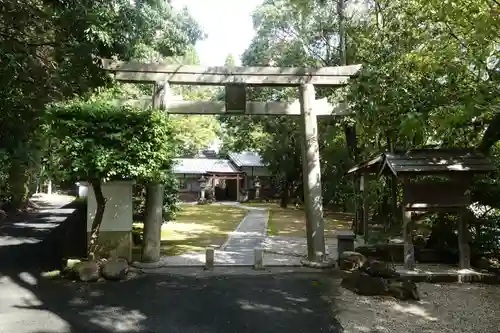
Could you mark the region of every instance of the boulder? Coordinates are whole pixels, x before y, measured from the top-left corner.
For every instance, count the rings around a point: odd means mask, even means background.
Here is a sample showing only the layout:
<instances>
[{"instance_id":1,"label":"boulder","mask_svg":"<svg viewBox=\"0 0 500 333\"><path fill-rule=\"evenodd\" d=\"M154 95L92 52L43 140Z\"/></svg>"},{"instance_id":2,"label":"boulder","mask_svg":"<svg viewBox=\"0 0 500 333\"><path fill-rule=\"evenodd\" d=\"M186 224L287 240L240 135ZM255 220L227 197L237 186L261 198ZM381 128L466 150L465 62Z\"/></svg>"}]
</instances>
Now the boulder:
<instances>
[{"instance_id":1,"label":"boulder","mask_svg":"<svg viewBox=\"0 0 500 333\"><path fill-rule=\"evenodd\" d=\"M103 263L102 268L102 274L105 279L112 280L122 280L126 278L129 269L128 262L123 259L110 259Z\"/></svg>"},{"instance_id":2,"label":"boulder","mask_svg":"<svg viewBox=\"0 0 500 333\"><path fill-rule=\"evenodd\" d=\"M392 265L386 262L381 261L377 260L370 260L362 266L362 270L366 272L369 275L374 277L391 278L399 276Z\"/></svg>"},{"instance_id":3,"label":"boulder","mask_svg":"<svg viewBox=\"0 0 500 333\"><path fill-rule=\"evenodd\" d=\"M387 244L385 243L383 244L364 245L356 248L355 251L360 253L367 257L376 259L384 261L399 262L404 262L404 244L400 243L395 243Z\"/></svg>"},{"instance_id":4,"label":"boulder","mask_svg":"<svg viewBox=\"0 0 500 333\"><path fill-rule=\"evenodd\" d=\"M73 269L76 274L77 278L81 281L86 282L94 282L99 280L100 276L100 266L98 262L93 260L88 261L83 261L75 264Z\"/></svg>"},{"instance_id":5,"label":"boulder","mask_svg":"<svg viewBox=\"0 0 500 333\"><path fill-rule=\"evenodd\" d=\"M344 251L344 252L340 254L338 262L339 268L343 270L351 270L358 269L363 266L366 261L366 257L362 254L357 252L349 251Z\"/></svg>"},{"instance_id":6,"label":"boulder","mask_svg":"<svg viewBox=\"0 0 500 333\"><path fill-rule=\"evenodd\" d=\"M387 281L383 278L370 276L364 272L357 270L347 275L342 279L341 286L358 294L367 296L386 295L388 294L388 285Z\"/></svg>"},{"instance_id":7,"label":"boulder","mask_svg":"<svg viewBox=\"0 0 500 333\"><path fill-rule=\"evenodd\" d=\"M420 299L416 284L412 281L406 280L392 280L392 279L388 281L388 291L389 295L401 300L412 300L419 301Z\"/></svg>"},{"instance_id":8,"label":"boulder","mask_svg":"<svg viewBox=\"0 0 500 333\"><path fill-rule=\"evenodd\" d=\"M477 259L474 264L475 267L481 270L491 271L495 271L499 269L500 265L499 261L493 258L490 258L482 257L478 259Z\"/></svg>"}]
</instances>

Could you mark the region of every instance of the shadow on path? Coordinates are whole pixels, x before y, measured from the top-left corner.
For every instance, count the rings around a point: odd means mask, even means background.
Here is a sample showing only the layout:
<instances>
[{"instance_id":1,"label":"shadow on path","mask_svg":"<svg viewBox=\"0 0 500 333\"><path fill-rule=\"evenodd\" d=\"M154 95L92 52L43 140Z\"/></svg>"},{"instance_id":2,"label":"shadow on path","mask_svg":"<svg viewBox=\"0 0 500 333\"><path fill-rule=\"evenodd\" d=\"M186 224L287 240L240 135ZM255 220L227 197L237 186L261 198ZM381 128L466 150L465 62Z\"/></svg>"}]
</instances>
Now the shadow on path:
<instances>
[{"instance_id":1,"label":"shadow on path","mask_svg":"<svg viewBox=\"0 0 500 333\"><path fill-rule=\"evenodd\" d=\"M306 274L207 276L155 275L142 275L129 281L88 284L59 280L48 280L40 277L40 272L60 266L68 233L82 219L78 207L64 222L60 221L61 210L54 210L52 214L29 218L21 225L14 223L4 225L0 234L0 332L33 333L79 332L218 332L344 332L335 318L335 306L322 296L333 291L326 275Z\"/></svg>"}]
</instances>

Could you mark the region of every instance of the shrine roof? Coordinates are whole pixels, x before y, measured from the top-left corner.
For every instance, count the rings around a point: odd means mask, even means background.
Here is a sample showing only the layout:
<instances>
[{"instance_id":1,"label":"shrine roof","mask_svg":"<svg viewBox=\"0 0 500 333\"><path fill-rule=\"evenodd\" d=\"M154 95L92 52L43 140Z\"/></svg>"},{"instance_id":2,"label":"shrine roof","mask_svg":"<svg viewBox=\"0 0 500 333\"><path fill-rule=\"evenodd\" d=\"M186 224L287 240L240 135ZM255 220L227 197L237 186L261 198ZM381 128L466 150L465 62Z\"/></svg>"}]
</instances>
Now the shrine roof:
<instances>
[{"instance_id":1,"label":"shrine roof","mask_svg":"<svg viewBox=\"0 0 500 333\"><path fill-rule=\"evenodd\" d=\"M174 172L176 174L195 174L218 173L225 174L240 173L240 171L232 164L230 160L224 159L195 158L194 158L179 158L175 159Z\"/></svg>"},{"instance_id":2,"label":"shrine roof","mask_svg":"<svg viewBox=\"0 0 500 333\"><path fill-rule=\"evenodd\" d=\"M370 160L360 163L349 170L346 174L353 174L357 173L370 174L384 174L391 173L396 176L409 175L444 175L454 173L473 174L494 172L496 170L487 157L471 149L463 149L447 148L445 149L414 149L410 150L405 153L390 153L386 152L378 155Z\"/></svg>"}]
</instances>

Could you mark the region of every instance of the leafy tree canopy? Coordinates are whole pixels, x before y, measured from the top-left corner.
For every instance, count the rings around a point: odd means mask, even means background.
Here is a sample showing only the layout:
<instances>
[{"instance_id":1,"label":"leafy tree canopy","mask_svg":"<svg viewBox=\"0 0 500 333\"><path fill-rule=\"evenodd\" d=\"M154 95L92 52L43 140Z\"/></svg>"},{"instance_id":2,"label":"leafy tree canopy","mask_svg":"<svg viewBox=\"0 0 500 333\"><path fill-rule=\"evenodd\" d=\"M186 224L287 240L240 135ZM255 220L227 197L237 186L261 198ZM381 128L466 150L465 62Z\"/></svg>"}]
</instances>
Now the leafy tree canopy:
<instances>
[{"instance_id":1,"label":"leafy tree canopy","mask_svg":"<svg viewBox=\"0 0 500 333\"><path fill-rule=\"evenodd\" d=\"M46 122L47 134L51 141L51 156L56 167L54 171L60 174L58 178L65 180L99 180L136 179L142 181L162 181L172 165L172 160L175 156L174 131L167 116L162 112L151 110L134 109L128 106L117 106L108 101L109 97L105 94L96 96L88 100L76 99L63 103L54 104L49 108L45 118Z\"/></svg>"}]
</instances>

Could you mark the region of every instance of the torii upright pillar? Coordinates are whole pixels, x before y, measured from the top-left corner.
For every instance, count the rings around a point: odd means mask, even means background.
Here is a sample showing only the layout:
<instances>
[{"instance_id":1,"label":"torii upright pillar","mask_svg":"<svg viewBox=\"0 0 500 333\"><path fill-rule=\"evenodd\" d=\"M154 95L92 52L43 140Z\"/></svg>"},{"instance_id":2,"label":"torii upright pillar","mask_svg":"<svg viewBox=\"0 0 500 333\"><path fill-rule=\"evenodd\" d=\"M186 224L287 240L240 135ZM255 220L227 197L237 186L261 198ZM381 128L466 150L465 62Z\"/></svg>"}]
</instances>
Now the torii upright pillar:
<instances>
[{"instance_id":1,"label":"torii upright pillar","mask_svg":"<svg viewBox=\"0 0 500 333\"><path fill-rule=\"evenodd\" d=\"M141 258L141 262L156 262L160 260L161 253L161 229L163 222L163 208L164 186L162 183L156 182L146 184L146 208L143 235L143 240ZM157 108L166 103L165 100L169 98L170 94L168 81L154 86L154 93L152 102L153 108Z\"/></svg>"},{"instance_id":2,"label":"torii upright pillar","mask_svg":"<svg viewBox=\"0 0 500 333\"><path fill-rule=\"evenodd\" d=\"M312 263L323 263L325 259L325 251L324 226L322 200L321 174L318 135L318 129L316 113L313 107L315 99L315 90L313 84L303 84L299 86L299 96L301 111L302 143L302 152L304 195L306 218L306 230L308 254L308 261Z\"/></svg>"}]
</instances>

